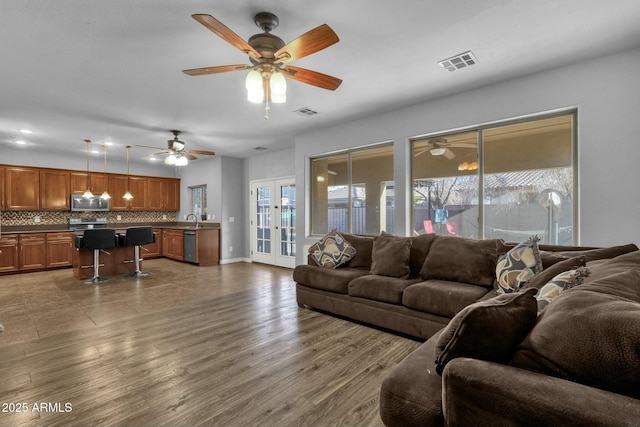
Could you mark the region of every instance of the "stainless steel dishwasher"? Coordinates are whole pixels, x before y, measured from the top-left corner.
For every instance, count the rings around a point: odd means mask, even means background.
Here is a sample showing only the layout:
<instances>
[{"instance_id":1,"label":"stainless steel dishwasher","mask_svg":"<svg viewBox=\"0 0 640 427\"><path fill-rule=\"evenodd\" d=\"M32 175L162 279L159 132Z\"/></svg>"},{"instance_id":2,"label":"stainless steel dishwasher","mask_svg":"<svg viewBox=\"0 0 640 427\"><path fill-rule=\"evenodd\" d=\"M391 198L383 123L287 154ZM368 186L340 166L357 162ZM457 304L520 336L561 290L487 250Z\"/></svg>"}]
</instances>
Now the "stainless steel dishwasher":
<instances>
[{"instance_id":1,"label":"stainless steel dishwasher","mask_svg":"<svg viewBox=\"0 0 640 427\"><path fill-rule=\"evenodd\" d=\"M184 236L184 261L196 263L196 231L189 230L185 230L183 234Z\"/></svg>"}]
</instances>

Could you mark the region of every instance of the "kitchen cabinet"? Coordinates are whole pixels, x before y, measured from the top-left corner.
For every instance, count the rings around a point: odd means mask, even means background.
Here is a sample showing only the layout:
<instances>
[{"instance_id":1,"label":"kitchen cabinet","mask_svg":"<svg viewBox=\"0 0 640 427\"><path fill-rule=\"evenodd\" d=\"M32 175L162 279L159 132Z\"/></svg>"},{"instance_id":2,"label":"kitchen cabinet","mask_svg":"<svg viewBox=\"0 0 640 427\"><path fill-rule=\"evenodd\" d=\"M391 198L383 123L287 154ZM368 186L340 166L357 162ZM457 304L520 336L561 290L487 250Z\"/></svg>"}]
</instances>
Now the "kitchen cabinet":
<instances>
[{"instance_id":1,"label":"kitchen cabinet","mask_svg":"<svg viewBox=\"0 0 640 427\"><path fill-rule=\"evenodd\" d=\"M141 248L144 248L140 254L142 258L153 258L157 257L162 256L163 252L162 250L163 244L162 246L163 240L163 230L159 228L154 228L154 232L156 235L156 242L151 244L145 245Z\"/></svg>"},{"instance_id":2,"label":"kitchen cabinet","mask_svg":"<svg viewBox=\"0 0 640 427\"><path fill-rule=\"evenodd\" d=\"M183 230L175 229L163 229L162 250L163 256L174 259L182 261L184 256Z\"/></svg>"},{"instance_id":3,"label":"kitchen cabinet","mask_svg":"<svg viewBox=\"0 0 640 427\"><path fill-rule=\"evenodd\" d=\"M70 172L62 170L39 170L40 190L40 209L45 210L70 210Z\"/></svg>"},{"instance_id":4,"label":"kitchen cabinet","mask_svg":"<svg viewBox=\"0 0 640 427\"><path fill-rule=\"evenodd\" d=\"M70 193L75 194L85 193L88 184L89 188L94 195L101 195L104 191L108 191L108 176L103 173L90 173L74 171L70 171ZM87 174L89 179L87 181Z\"/></svg>"},{"instance_id":5,"label":"kitchen cabinet","mask_svg":"<svg viewBox=\"0 0 640 427\"><path fill-rule=\"evenodd\" d=\"M220 258L220 229L205 229L201 228L201 229L196 230L195 249L195 263L202 266L219 264Z\"/></svg>"},{"instance_id":6,"label":"kitchen cabinet","mask_svg":"<svg viewBox=\"0 0 640 427\"><path fill-rule=\"evenodd\" d=\"M168 178L148 178L147 204L146 206L148 210L157 211L178 211L180 206L180 195L179 186L180 182L178 179Z\"/></svg>"},{"instance_id":7,"label":"kitchen cabinet","mask_svg":"<svg viewBox=\"0 0 640 427\"><path fill-rule=\"evenodd\" d=\"M23 234L19 235L19 266L20 270L27 270L45 268L46 266L46 237L45 233L34 233L30 234Z\"/></svg>"},{"instance_id":8,"label":"kitchen cabinet","mask_svg":"<svg viewBox=\"0 0 640 427\"><path fill-rule=\"evenodd\" d=\"M5 208L5 169L4 167L0 167L0 210L4 210Z\"/></svg>"},{"instance_id":9,"label":"kitchen cabinet","mask_svg":"<svg viewBox=\"0 0 640 427\"><path fill-rule=\"evenodd\" d=\"M19 267L18 247L19 243L18 234L7 234L0 237L0 272L8 272L17 271Z\"/></svg>"},{"instance_id":10,"label":"kitchen cabinet","mask_svg":"<svg viewBox=\"0 0 640 427\"><path fill-rule=\"evenodd\" d=\"M109 175L108 179L109 185L109 193L111 197L110 209L115 211L134 210L146 210L147 186L147 177L132 177L121 175ZM131 200L127 200L122 197L129 190L133 197Z\"/></svg>"},{"instance_id":11,"label":"kitchen cabinet","mask_svg":"<svg viewBox=\"0 0 640 427\"><path fill-rule=\"evenodd\" d=\"M46 267L49 268L71 266L72 262L75 235L70 232L52 232L46 234Z\"/></svg>"},{"instance_id":12,"label":"kitchen cabinet","mask_svg":"<svg viewBox=\"0 0 640 427\"><path fill-rule=\"evenodd\" d=\"M40 184L39 170L36 168L12 167L5 167L5 209L10 210L39 210L40 206Z\"/></svg>"}]
</instances>

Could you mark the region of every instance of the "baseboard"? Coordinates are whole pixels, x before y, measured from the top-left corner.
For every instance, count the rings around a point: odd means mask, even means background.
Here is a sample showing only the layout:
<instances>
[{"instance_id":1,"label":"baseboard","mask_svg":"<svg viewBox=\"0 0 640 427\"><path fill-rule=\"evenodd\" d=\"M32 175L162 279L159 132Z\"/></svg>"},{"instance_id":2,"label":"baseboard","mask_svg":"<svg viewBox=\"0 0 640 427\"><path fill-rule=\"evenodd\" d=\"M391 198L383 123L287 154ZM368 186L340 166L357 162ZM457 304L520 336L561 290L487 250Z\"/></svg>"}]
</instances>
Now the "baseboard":
<instances>
[{"instance_id":1,"label":"baseboard","mask_svg":"<svg viewBox=\"0 0 640 427\"><path fill-rule=\"evenodd\" d=\"M252 259L248 258L234 258L232 259L226 259L220 260L220 265L235 263L242 262L246 262L250 263Z\"/></svg>"}]
</instances>

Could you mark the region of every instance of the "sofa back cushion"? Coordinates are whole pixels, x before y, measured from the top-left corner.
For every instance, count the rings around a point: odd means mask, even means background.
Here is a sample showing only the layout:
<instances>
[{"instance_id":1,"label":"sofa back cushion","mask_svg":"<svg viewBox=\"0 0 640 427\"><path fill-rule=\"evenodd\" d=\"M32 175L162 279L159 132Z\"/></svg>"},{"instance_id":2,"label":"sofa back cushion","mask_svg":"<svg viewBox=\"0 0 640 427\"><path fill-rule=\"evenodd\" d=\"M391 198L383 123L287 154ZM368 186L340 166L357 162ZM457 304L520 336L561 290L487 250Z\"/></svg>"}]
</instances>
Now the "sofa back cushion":
<instances>
[{"instance_id":1,"label":"sofa back cushion","mask_svg":"<svg viewBox=\"0 0 640 427\"><path fill-rule=\"evenodd\" d=\"M634 269L599 278L566 291L556 298L539 317L535 326L517 349L511 362L512 365L637 398L640 398L640 269Z\"/></svg>"},{"instance_id":2,"label":"sofa back cushion","mask_svg":"<svg viewBox=\"0 0 640 427\"><path fill-rule=\"evenodd\" d=\"M356 254L352 259L345 264L345 267L356 268L363 268L370 269L372 260L371 258L373 245L373 236L366 236L347 233L342 233L343 237L355 248Z\"/></svg>"},{"instance_id":3,"label":"sofa back cushion","mask_svg":"<svg viewBox=\"0 0 640 427\"><path fill-rule=\"evenodd\" d=\"M410 269L410 275L413 277L420 277L420 272L421 270L427 255L436 236L437 235L433 234L427 234L411 237L410 259L409 263Z\"/></svg>"},{"instance_id":4,"label":"sofa back cushion","mask_svg":"<svg viewBox=\"0 0 640 427\"><path fill-rule=\"evenodd\" d=\"M370 273L373 275L378 275L402 278L403 279L408 277L410 273L409 261L410 259L410 250L412 242L410 238L406 237L399 237L384 232L379 236L373 238L372 260Z\"/></svg>"},{"instance_id":5,"label":"sofa back cushion","mask_svg":"<svg viewBox=\"0 0 640 427\"><path fill-rule=\"evenodd\" d=\"M496 278L495 273L497 258L497 240L476 240L459 237L441 236L435 236L420 272L420 277L426 280L431 279L436 279L474 284L488 287L492 287Z\"/></svg>"}]
</instances>

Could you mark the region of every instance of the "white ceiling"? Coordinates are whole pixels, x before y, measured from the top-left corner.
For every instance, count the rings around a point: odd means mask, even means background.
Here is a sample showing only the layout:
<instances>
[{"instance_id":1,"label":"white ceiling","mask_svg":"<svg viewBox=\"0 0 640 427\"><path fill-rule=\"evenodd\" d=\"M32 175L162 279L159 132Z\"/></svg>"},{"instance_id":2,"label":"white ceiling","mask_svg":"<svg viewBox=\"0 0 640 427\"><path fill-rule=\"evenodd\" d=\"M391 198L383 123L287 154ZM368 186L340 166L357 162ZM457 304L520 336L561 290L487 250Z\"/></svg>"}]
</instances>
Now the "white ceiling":
<instances>
[{"instance_id":1,"label":"white ceiling","mask_svg":"<svg viewBox=\"0 0 640 427\"><path fill-rule=\"evenodd\" d=\"M94 148L108 139L116 143L109 155L125 158L125 144L165 147L169 129L181 129L188 149L214 150L220 155L248 157L258 145L273 150L293 146L295 134L558 66L586 58L640 45L640 0L447 0L400 0L396 1L346 0L303 1L299 0L120 0L98 1L66 0L1 0L0 9L0 148L13 146L18 138L29 142L19 148L40 153L55 150L83 156L86 138L94 140ZM289 79L287 104L272 105L270 121L264 119L264 106L248 103L244 86L246 71L194 77L183 74L182 69L249 62L246 56L191 18L192 13L212 14L244 39L262 31L253 23L253 16L262 10L277 14L281 23L273 33L287 42L326 22L340 36L340 43L291 64L339 77L344 82L334 93ZM476 66L451 73L440 68L435 62L471 49L479 61ZM143 159L155 150L135 148L130 152L133 160ZM304 106L320 113L311 118L292 113ZM19 128L33 129L34 135L20 135Z\"/></svg>"}]
</instances>

